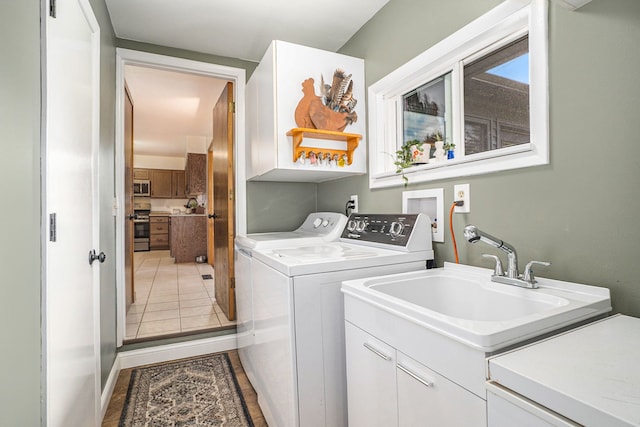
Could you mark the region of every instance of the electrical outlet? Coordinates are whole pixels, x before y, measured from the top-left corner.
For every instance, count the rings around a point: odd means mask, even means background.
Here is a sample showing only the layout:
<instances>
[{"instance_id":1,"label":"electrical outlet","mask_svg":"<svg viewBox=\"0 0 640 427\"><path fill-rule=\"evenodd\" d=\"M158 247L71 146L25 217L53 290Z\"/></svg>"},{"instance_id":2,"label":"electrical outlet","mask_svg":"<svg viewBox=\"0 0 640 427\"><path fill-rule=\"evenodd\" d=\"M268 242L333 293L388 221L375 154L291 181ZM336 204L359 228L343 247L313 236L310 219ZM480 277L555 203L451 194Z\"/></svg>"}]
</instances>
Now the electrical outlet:
<instances>
[{"instance_id":1,"label":"electrical outlet","mask_svg":"<svg viewBox=\"0 0 640 427\"><path fill-rule=\"evenodd\" d=\"M453 212L460 213L470 213L470 184L460 184L458 185L454 185L454 201L462 201L464 202L463 206L456 206Z\"/></svg>"},{"instance_id":2,"label":"electrical outlet","mask_svg":"<svg viewBox=\"0 0 640 427\"><path fill-rule=\"evenodd\" d=\"M350 201L353 201L353 206L354 204L353 210L352 208L351 213L358 213L359 211L358 196L356 195L351 195L350 197Z\"/></svg>"}]
</instances>

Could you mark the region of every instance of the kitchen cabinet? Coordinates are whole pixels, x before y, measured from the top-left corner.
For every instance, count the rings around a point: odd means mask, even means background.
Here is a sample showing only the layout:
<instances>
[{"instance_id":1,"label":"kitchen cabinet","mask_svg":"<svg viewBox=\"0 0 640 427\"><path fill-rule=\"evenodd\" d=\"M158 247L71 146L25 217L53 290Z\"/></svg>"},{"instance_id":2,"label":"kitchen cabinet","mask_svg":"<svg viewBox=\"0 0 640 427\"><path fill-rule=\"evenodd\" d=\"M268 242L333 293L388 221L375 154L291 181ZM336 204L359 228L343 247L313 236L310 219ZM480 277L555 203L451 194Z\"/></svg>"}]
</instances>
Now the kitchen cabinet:
<instances>
[{"instance_id":1,"label":"kitchen cabinet","mask_svg":"<svg viewBox=\"0 0 640 427\"><path fill-rule=\"evenodd\" d=\"M372 426L388 427L432 426L464 427L471 426L484 426L486 416L485 401L462 387L391 346L347 321L345 327L346 345L349 421L349 427Z\"/></svg>"},{"instance_id":2,"label":"kitchen cabinet","mask_svg":"<svg viewBox=\"0 0 640 427\"><path fill-rule=\"evenodd\" d=\"M150 169L151 192L151 198L172 198L172 170Z\"/></svg>"},{"instance_id":3,"label":"kitchen cabinet","mask_svg":"<svg viewBox=\"0 0 640 427\"><path fill-rule=\"evenodd\" d=\"M148 169L133 168L133 179L145 180L149 180L150 178L150 174Z\"/></svg>"},{"instance_id":4,"label":"kitchen cabinet","mask_svg":"<svg viewBox=\"0 0 640 427\"><path fill-rule=\"evenodd\" d=\"M366 173L366 147L364 63L362 59L280 41L273 41L247 84L247 156L248 180L264 181L319 182L347 176ZM296 109L307 100L315 102L323 95L322 81L331 87L337 69L343 70L353 84L353 97L357 102L355 106L355 121L338 132L328 135L313 132L309 126L298 126L296 119ZM340 160L336 162L325 161L325 155L344 151L350 162ZM304 163L298 156L304 150ZM327 114L339 113L329 110Z\"/></svg>"},{"instance_id":5,"label":"kitchen cabinet","mask_svg":"<svg viewBox=\"0 0 640 427\"><path fill-rule=\"evenodd\" d=\"M150 216L150 250L164 250L169 249L169 233L170 225L169 216Z\"/></svg>"},{"instance_id":6,"label":"kitchen cabinet","mask_svg":"<svg viewBox=\"0 0 640 427\"><path fill-rule=\"evenodd\" d=\"M188 153L187 156L185 172L186 178L186 192L187 196L194 196L204 194L206 190L207 175L206 154Z\"/></svg>"},{"instance_id":7,"label":"kitchen cabinet","mask_svg":"<svg viewBox=\"0 0 640 427\"><path fill-rule=\"evenodd\" d=\"M183 199L188 198L186 191L186 186L185 171L179 170L148 169L151 186L151 198L178 199Z\"/></svg>"},{"instance_id":8,"label":"kitchen cabinet","mask_svg":"<svg viewBox=\"0 0 640 427\"><path fill-rule=\"evenodd\" d=\"M172 190L173 198L179 199L183 199L188 198L186 191L186 178L185 171L178 170L174 170L172 173Z\"/></svg>"},{"instance_id":9,"label":"kitchen cabinet","mask_svg":"<svg viewBox=\"0 0 640 427\"><path fill-rule=\"evenodd\" d=\"M174 258L176 263L194 262L196 257L207 254L207 215L189 214L187 215L171 215L170 240L170 244L171 256Z\"/></svg>"}]
</instances>

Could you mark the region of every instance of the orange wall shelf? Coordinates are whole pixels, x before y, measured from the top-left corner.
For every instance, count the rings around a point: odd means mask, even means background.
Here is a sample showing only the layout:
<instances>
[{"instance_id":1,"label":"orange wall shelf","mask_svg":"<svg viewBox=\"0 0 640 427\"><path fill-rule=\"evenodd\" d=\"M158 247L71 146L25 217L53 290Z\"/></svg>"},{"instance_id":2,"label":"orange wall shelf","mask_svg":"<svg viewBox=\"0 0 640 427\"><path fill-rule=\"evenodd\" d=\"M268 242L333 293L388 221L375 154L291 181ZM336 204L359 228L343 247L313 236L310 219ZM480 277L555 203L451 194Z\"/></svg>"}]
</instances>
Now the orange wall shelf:
<instances>
[{"instance_id":1,"label":"orange wall shelf","mask_svg":"<svg viewBox=\"0 0 640 427\"><path fill-rule=\"evenodd\" d=\"M341 156L346 154L347 158L347 164L351 166L353 159L353 153L363 135L349 133L307 128L293 128L285 134L292 137L293 145L293 161L296 162L302 152L316 151L333 155L337 154ZM346 141L347 145L347 150L337 149L318 148L311 146L301 146L302 142L304 138L310 138L340 141Z\"/></svg>"}]
</instances>

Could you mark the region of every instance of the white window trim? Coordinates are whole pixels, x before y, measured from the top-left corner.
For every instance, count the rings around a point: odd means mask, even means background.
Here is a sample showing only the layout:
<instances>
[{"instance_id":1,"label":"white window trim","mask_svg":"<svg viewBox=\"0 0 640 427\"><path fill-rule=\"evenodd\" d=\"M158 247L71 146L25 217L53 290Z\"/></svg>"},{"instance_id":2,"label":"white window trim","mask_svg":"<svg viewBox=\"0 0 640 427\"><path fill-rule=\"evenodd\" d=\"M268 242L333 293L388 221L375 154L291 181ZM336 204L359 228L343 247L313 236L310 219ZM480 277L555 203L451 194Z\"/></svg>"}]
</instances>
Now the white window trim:
<instances>
[{"instance_id":1,"label":"white window trim","mask_svg":"<svg viewBox=\"0 0 640 427\"><path fill-rule=\"evenodd\" d=\"M368 91L369 113L369 188L379 188L405 185L401 174L395 173L394 161L397 144L398 131L397 110L399 96L450 71L452 72L452 89L453 107L459 110L453 112L453 142L460 147L464 138L462 89L459 76L462 71L462 62L488 46L529 33L530 115L531 143L441 162L408 168L403 171L411 183L416 183L549 164L548 111L548 11L547 0L508 0L498 6L400 67L369 87Z\"/></svg>"}]
</instances>

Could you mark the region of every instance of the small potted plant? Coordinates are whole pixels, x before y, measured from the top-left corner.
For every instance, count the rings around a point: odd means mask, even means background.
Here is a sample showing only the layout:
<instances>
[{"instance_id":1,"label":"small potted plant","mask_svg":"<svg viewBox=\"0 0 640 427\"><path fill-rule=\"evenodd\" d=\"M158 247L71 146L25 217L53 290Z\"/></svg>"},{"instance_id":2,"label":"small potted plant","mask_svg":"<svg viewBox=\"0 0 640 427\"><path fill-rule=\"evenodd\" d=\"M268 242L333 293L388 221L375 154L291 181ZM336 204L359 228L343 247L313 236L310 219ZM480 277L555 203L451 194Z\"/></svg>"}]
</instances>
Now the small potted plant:
<instances>
[{"instance_id":1,"label":"small potted plant","mask_svg":"<svg viewBox=\"0 0 640 427\"><path fill-rule=\"evenodd\" d=\"M455 148L455 144L450 142L448 142L444 144L443 148L447 155L446 158L448 159L452 159L455 157L454 152Z\"/></svg>"},{"instance_id":2,"label":"small potted plant","mask_svg":"<svg viewBox=\"0 0 640 427\"><path fill-rule=\"evenodd\" d=\"M408 178L404 174L404 169L405 169L414 165L425 163L423 160L424 154L423 142L416 140L411 140L404 143L396 153L396 157L394 164L396 167L396 173L401 173L406 186L408 182Z\"/></svg>"}]
</instances>

